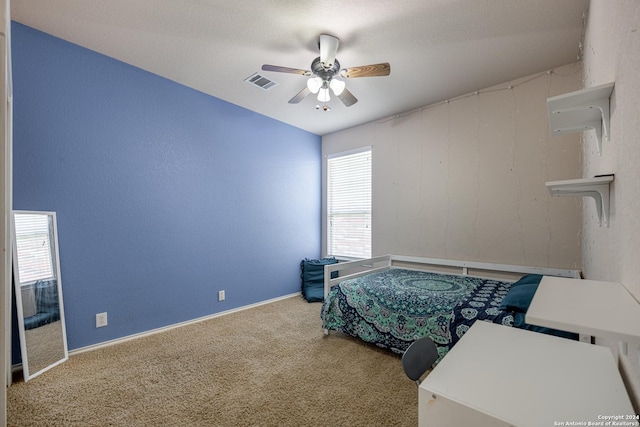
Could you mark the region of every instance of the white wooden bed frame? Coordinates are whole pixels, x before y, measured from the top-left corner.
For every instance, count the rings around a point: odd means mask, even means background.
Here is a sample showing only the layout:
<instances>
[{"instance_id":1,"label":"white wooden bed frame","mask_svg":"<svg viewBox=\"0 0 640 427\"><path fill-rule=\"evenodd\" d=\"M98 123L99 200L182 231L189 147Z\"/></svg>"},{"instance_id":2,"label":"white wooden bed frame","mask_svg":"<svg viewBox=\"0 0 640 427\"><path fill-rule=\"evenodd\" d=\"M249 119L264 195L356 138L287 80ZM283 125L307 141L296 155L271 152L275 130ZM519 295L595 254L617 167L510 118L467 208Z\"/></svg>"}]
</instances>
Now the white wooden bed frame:
<instances>
[{"instance_id":1,"label":"white wooden bed frame","mask_svg":"<svg viewBox=\"0 0 640 427\"><path fill-rule=\"evenodd\" d=\"M331 288L342 281L389 269L398 268L417 270L448 274L454 274L486 278L495 278L505 281L514 281L524 274L536 274L575 278L581 278L580 270L563 269L539 267L453 260L396 255L385 255L366 259L329 264L324 266L324 298L326 298ZM338 272L338 277L331 279L332 272ZM329 330L323 328L324 334L329 335ZM340 271L346 273L341 275Z\"/></svg>"},{"instance_id":2,"label":"white wooden bed frame","mask_svg":"<svg viewBox=\"0 0 640 427\"><path fill-rule=\"evenodd\" d=\"M385 255L366 259L329 264L324 266L324 298L326 298L331 288L343 281L381 271L397 268L409 269L447 274L454 274L486 278L492 278L512 283L524 274L532 274L549 275L581 279L581 270L564 269L477 262L396 255ZM331 274L338 271L338 277L332 279ZM325 335L329 334L329 329L323 329ZM341 276L340 272L348 273Z\"/></svg>"},{"instance_id":3,"label":"white wooden bed frame","mask_svg":"<svg viewBox=\"0 0 640 427\"><path fill-rule=\"evenodd\" d=\"M397 268L401 268L435 272L446 274L454 274L465 275L487 278L495 278L496 274L505 276L504 278L500 277L500 280L509 281L514 281L520 276L527 274L536 274L575 278L581 278L580 270L563 269L502 264L430 258L396 255L386 255L367 259L353 261L341 262L324 266L324 297L326 298L331 288L342 281L381 271ZM338 278L331 279L331 273L338 271ZM355 271L348 274L340 274L341 271Z\"/></svg>"}]
</instances>

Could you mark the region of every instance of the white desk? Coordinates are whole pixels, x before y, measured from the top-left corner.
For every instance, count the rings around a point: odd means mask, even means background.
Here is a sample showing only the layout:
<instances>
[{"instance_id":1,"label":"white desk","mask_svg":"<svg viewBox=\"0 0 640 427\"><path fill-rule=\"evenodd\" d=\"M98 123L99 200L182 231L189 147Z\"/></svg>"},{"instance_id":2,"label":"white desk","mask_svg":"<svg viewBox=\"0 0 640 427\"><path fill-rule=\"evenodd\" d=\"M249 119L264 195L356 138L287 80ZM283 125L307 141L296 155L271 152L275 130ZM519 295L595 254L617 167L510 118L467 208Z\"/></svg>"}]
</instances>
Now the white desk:
<instances>
[{"instance_id":1,"label":"white desk","mask_svg":"<svg viewBox=\"0 0 640 427\"><path fill-rule=\"evenodd\" d=\"M640 305L629 293L621 283L562 278L558 277L544 276L534 296L525 318L527 323L556 329L626 342L640 344Z\"/></svg>"},{"instance_id":2,"label":"white desk","mask_svg":"<svg viewBox=\"0 0 640 427\"><path fill-rule=\"evenodd\" d=\"M502 426L541 427L559 425L554 423L604 421L597 416L615 415L632 416L634 412L611 352L607 348L489 323L477 321L419 386L419 426Z\"/></svg>"}]
</instances>

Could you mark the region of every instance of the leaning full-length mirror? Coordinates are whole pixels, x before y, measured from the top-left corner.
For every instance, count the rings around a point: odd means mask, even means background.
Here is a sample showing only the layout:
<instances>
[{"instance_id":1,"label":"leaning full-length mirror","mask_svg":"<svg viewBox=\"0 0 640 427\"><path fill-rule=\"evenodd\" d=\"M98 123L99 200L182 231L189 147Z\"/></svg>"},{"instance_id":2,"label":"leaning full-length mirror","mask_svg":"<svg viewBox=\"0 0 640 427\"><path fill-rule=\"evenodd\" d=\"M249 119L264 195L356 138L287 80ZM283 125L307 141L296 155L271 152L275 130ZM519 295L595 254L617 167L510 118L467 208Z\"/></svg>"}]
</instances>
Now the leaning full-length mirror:
<instances>
[{"instance_id":1,"label":"leaning full-length mirror","mask_svg":"<svg viewBox=\"0 0 640 427\"><path fill-rule=\"evenodd\" d=\"M68 359L68 353L62 296L59 263L56 212L13 211L13 264L18 323L20 338L23 374L25 382Z\"/></svg>"}]
</instances>

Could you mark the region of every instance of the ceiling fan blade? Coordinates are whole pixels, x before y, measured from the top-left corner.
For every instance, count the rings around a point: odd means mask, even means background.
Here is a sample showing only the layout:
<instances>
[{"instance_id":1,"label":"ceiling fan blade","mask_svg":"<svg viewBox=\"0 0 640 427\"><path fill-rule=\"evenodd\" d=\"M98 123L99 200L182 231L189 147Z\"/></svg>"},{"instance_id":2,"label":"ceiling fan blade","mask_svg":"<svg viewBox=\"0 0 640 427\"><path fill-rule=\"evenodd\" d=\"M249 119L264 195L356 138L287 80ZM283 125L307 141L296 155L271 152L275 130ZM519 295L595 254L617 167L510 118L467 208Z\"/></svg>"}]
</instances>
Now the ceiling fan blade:
<instances>
[{"instance_id":1,"label":"ceiling fan blade","mask_svg":"<svg viewBox=\"0 0 640 427\"><path fill-rule=\"evenodd\" d=\"M321 34L319 42L320 46L320 59L325 69L333 67L339 44L339 39L333 36L325 34Z\"/></svg>"},{"instance_id":2,"label":"ceiling fan blade","mask_svg":"<svg viewBox=\"0 0 640 427\"><path fill-rule=\"evenodd\" d=\"M367 77L380 76L388 76L390 73L390 63L380 63L378 64L374 64L362 66L346 68L340 71L340 76L347 78Z\"/></svg>"},{"instance_id":3,"label":"ceiling fan blade","mask_svg":"<svg viewBox=\"0 0 640 427\"><path fill-rule=\"evenodd\" d=\"M349 91L345 88L344 89L338 97L343 103L346 107L348 107L358 102L357 98Z\"/></svg>"},{"instance_id":4,"label":"ceiling fan blade","mask_svg":"<svg viewBox=\"0 0 640 427\"><path fill-rule=\"evenodd\" d=\"M307 95L311 94L311 92L306 85L301 91L288 101L288 103L292 104L296 104L302 101Z\"/></svg>"},{"instance_id":5,"label":"ceiling fan blade","mask_svg":"<svg viewBox=\"0 0 640 427\"><path fill-rule=\"evenodd\" d=\"M312 72L309 70L296 69L292 68L272 65L265 64L261 67L263 71L270 71L286 73L297 74L305 76L311 76Z\"/></svg>"}]
</instances>

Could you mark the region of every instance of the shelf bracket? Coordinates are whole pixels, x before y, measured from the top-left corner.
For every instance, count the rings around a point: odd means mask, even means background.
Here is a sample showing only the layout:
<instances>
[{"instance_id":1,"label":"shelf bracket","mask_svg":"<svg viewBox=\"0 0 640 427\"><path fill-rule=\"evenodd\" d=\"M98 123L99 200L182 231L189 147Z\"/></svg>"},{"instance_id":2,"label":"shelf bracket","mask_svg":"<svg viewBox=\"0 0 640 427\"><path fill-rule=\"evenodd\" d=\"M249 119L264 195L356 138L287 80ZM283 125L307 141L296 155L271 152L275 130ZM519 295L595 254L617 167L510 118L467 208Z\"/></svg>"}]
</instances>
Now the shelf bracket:
<instances>
[{"instance_id":1,"label":"shelf bracket","mask_svg":"<svg viewBox=\"0 0 640 427\"><path fill-rule=\"evenodd\" d=\"M575 124L569 127L553 129L553 132L558 134L565 133L569 133L586 131L592 129L596 130L595 131L597 152L599 156L602 154L603 123L603 122L599 118L586 121L578 122L574 122ZM553 113L561 113L557 111Z\"/></svg>"},{"instance_id":2,"label":"shelf bracket","mask_svg":"<svg viewBox=\"0 0 640 427\"><path fill-rule=\"evenodd\" d=\"M614 179L614 175L605 175L596 177L589 179L582 179L561 181L549 182L545 183L549 190L551 196L580 196L593 198L596 204L597 213L599 225L609 227L609 219L610 201L609 188L610 184Z\"/></svg>"}]
</instances>

